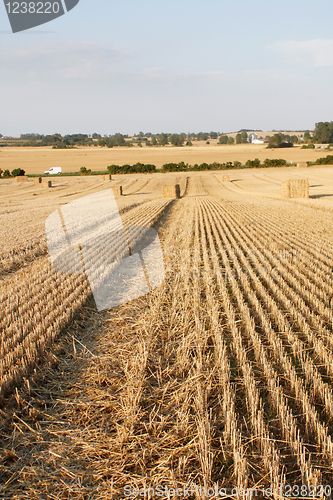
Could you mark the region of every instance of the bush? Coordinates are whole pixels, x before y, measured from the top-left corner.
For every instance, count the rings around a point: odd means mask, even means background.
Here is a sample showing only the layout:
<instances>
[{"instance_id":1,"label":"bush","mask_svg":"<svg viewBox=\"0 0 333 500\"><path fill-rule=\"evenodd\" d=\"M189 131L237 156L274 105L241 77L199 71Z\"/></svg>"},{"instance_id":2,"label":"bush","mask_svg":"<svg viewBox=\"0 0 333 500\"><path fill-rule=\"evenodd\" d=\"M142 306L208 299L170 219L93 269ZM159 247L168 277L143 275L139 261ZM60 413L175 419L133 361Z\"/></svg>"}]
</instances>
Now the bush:
<instances>
[{"instance_id":1,"label":"bush","mask_svg":"<svg viewBox=\"0 0 333 500\"><path fill-rule=\"evenodd\" d=\"M8 169L6 169L3 174L2 177L5 178L10 178L11 176L11 175Z\"/></svg>"},{"instance_id":2,"label":"bush","mask_svg":"<svg viewBox=\"0 0 333 500\"><path fill-rule=\"evenodd\" d=\"M212 166L206 163L203 163L199 165L197 164L193 165L191 168L192 171L203 171L210 170Z\"/></svg>"},{"instance_id":3,"label":"bush","mask_svg":"<svg viewBox=\"0 0 333 500\"><path fill-rule=\"evenodd\" d=\"M162 171L165 172L170 172L177 171L178 167L178 164L176 163L167 163L162 166Z\"/></svg>"},{"instance_id":4,"label":"bush","mask_svg":"<svg viewBox=\"0 0 333 500\"><path fill-rule=\"evenodd\" d=\"M233 163L235 168L240 168L242 166L241 162L237 161L233 161L235 162Z\"/></svg>"},{"instance_id":5,"label":"bush","mask_svg":"<svg viewBox=\"0 0 333 500\"><path fill-rule=\"evenodd\" d=\"M23 169L17 168L18 169L14 169L11 173L11 175L12 177L23 176L25 175L25 171Z\"/></svg>"},{"instance_id":6,"label":"bush","mask_svg":"<svg viewBox=\"0 0 333 500\"><path fill-rule=\"evenodd\" d=\"M257 158L253 160L247 160L246 164L245 165L249 167L260 167L261 164L259 159Z\"/></svg>"},{"instance_id":7,"label":"bush","mask_svg":"<svg viewBox=\"0 0 333 500\"><path fill-rule=\"evenodd\" d=\"M286 165L286 160L282 159L265 159L263 163L264 167L277 167L281 166Z\"/></svg>"},{"instance_id":8,"label":"bush","mask_svg":"<svg viewBox=\"0 0 333 500\"><path fill-rule=\"evenodd\" d=\"M188 169L188 165L183 162L178 162L180 163L168 163L163 165L162 167L162 171L164 172L168 172L187 171Z\"/></svg>"},{"instance_id":9,"label":"bush","mask_svg":"<svg viewBox=\"0 0 333 500\"><path fill-rule=\"evenodd\" d=\"M274 149L281 148L286 148L293 147L293 143L289 142L281 142L280 144L276 144L272 143L271 145L271 143L266 147L269 148L276 148Z\"/></svg>"},{"instance_id":10,"label":"bush","mask_svg":"<svg viewBox=\"0 0 333 500\"><path fill-rule=\"evenodd\" d=\"M324 165L332 165L333 163L333 155L327 155L326 157L320 158L316 160L315 164Z\"/></svg>"},{"instance_id":11,"label":"bush","mask_svg":"<svg viewBox=\"0 0 333 500\"><path fill-rule=\"evenodd\" d=\"M90 175L91 173L91 169L88 170L86 167L81 167L80 170L80 175Z\"/></svg>"},{"instance_id":12,"label":"bush","mask_svg":"<svg viewBox=\"0 0 333 500\"><path fill-rule=\"evenodd\" d=\"M224 168L224 164L223 164L216 162L211 163L213 164L208 165L210 171L211 170L220 170Z\"/></svg>"},{"instance_id":13,"label":"bush","mask_svg":"<svg viewBox=\"0 0 333 500\"><path fill-rule=\"evenodd\" d=\"M314 144L310 143L312 144L304 145L303 145L301 149L315 149L315 148Z\"/></svg>"},{"instance_id":14,"label":"bush","mask_svg":"<svg viewBox=\"0 0 333 500\"><path fill-rule=\"evenodd\" d=\"M119 174L140 173L149 173L156 172L156 166L151 164L143 164L138 162L137 164L133 165L132 166L127 164L122 166L116 165L111 165L107 167L109 173L112 174Z\"/></svg>"}]
</instances>

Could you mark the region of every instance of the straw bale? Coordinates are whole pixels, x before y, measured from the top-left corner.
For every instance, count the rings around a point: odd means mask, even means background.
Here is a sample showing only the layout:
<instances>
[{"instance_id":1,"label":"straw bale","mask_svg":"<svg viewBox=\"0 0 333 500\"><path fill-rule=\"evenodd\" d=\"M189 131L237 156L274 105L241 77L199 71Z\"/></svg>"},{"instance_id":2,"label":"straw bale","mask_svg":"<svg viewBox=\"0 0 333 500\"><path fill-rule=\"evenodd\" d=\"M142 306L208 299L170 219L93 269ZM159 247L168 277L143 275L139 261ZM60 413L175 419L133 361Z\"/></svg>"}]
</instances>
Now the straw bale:
<instances>
[{"instance_id":1,"label":"straw bale","mask_svg":"<svg viewBox=\"0 0 333 500\"><path fill-rule=\"evenodd\" d=\"M227 175L222 175L221 180L223 182L230 182L230 177Z\"/></svg>"},{"instance_id":2,"label":"straw bale","mask_svg":"<svg viewBox=\"0 0 333 500\"><path fill-rule=\"evenodd\" d=\"M108 175L104 175L104 181L111 181L112 179L112 178L111 174L106 174Z\"/></svg>"},{"instance_id":3,"label":"straw bale","mask_svg":"<svg viewBox=\"0 0 333 500\"><path fill-rule=\"evenodd\" d=\"M114 195L117 196L121 196L123 195L123 191L122 186L116 186L112 188L113 190Z\"/></svg>"},{"instance_id":4,"label":"straw bale","mask_svg":"<svg viewBox=\"0 0 333 500\"><path fill-rule=\"evenodd\" d=\"M297 163L297 167L300 168L307 168L308 166L307 162L299 162L301 163Z\"/></svg>"},{"instance_id":5,"label":"straw bale","mask_svg":"<svg viewBox=\"0 0 333 500\"><path fill-rule=\"evenodd\" d=\"M287 198L309 198L309 184L308 179L299 179L295 180L289 179L291 180L283 180L281 187L282 197Z\"/></svg>"},{"instance_id":6,"label":"straw bale","mask_svg":"<svg viewBox=\"0 0 333 500\"><path fill-rule=\"evenodd\" d=\"M41 184L42 182L42 177L34 177L33 180L34 183L37 184Z\"/></svg>"},{"instance_id":7,"label":"straw bale","mask_svg":"<svg viewBox=\"0 0 333 500\"><path fill-rule=\"evenodd\" d=\"M30 179L26 176L16 176L15 178L15 182L28 182L29 180Z\"/></svg>"},{"instance_id":8,"label":"straw bale","mask_svg":"<svg viewBox=\"0 0 333 500\"><path fill-rule=\"evenodd\" d=\"M167 185L163 186L163 195L164 197L175 198L180 198L180 188L179 184L174 184L176 185Z\"/></svg>"}]
</instances>

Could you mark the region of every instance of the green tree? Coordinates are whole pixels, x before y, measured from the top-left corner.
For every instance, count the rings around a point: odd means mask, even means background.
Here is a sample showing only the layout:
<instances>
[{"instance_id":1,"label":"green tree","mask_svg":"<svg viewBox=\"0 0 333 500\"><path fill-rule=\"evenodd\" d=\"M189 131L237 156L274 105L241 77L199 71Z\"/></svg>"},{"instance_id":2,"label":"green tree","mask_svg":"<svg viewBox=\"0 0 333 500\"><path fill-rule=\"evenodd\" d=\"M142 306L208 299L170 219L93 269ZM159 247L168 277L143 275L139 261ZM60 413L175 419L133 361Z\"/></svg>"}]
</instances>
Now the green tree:
<instances>
[{"instance_id":1,"label":"green tree","mask_svg":"<svg viewBox=\"0 0 333 500\"><path fill-rule=\"evenodd\" d=\"M5 178L10 178L11 176L11 175L8 169L6 169L3 174L2 177Z\"/></svg>"},{"instance_id":2,"label":"green tree","mask_svg":"<svg viewBox=\"0 0 333 500\"><path fill-rule=\"evenodd\" d=\"M233 137L228 137L228 139L227 144L232 145L230 144L234 144L235 140Z\"/></svg>"},{"instance_id":3,"label":"green tree","mask_svg":"<svg viewBox=\"0 0 333 500\"><path fill-rule=\"evenodd\" d=\"M41 144L44 145L48 146L50 145L54 145L63 141L61 134L56 133L58 134L48 135L47 135L42 139Z\"/></svg>"},{"instance_id":4,"label":"green tree","mask_svg":"<svg viewBox=\"0 0 333 500\"><path fill-rule=\"evenodd\" d=\"M181 145L185 142L186 138L186 134L184 133L180 133L179 136L180 145Z\"/></svg>"},{"instance_id":5,"label":"green tree","mask_svg":"<svg viewBox=\"0 0 333 500\"><path fill-rule=\"evenodd\" d=\"M221 135L219 138L219 144L227 144L228 142L228 136L226 135Z\"/></svg>"},{"instance_id":6,"label":"green tree","mask_svg":"<svg viewBox=\"0 0 333 500\"><path fill-rule=\"evenodd\" d=\"M209 134L208 133L200 132L196 135L197 140L200 141L207 141L207 138L208 140Z\"/></svg>"},{"instance_id":7,"label":"green tree","mask_svg":"<svg viewBox=\"0 0 333 500\"><path fill-rule=\"evenodd\" d=\"M25 171L24 170L20 168L18 168L14 169L11 173L11 176L14 177L23 176L25 175Z\"/></svg>"},{"instance_id":8,"label":"green tree","mask_svg":"<svg viewBox=\"0 0 333 500\"><path fill-rule=\"evenodd\" d=\"M168 138L168 134L164 133L160 133L162 134L158 134L158 141L159 145L164 146L168 144L169 142Z\"/></svg>"},{"instance_id":9,"label":"green tree","mask_svg":"<svg viewBox=\"0 0 333 500\"><path fill-rule=\"evenodd\" d=\"M248 142L248 136L247 132L243 131L236 135L236 142L237 144L246 143Z\"/></svg>"},{"instance_id":10,"label":"green tree","mask_svg":"<svg viewBox=\"0 0 333 500\"><path fill-rule=\"evenodd\" d=\"M270 148L279 147L283 141L283 135L278 133L276 134L275 134L269 138L269 146Z\"/></svg>"},{"instance_id":11,"label":"green tree","mask_svg":"<svg viewBox=\"0 0 333 500\"><path fill-rule=\"evenodd\" d=\"M247 132L243 131L242 133L241 131L242 143L247 143L248 141L248 136Z\"/></svg>"},{"instance_id":12,"label":"green tree","mask_svg":"<svg viewBox=\"0 0 333 500\"><path fill-rule=\"evenodd\" d=\"M304 137L303 138L305 143L310 143L311 141L311 136L309 131L307 131L304 133Z\"/></svg>"},{"instance_id":13,"label":"green tree","mask_svg":"<svg viewBox=\"0 0 333 500\"><path fill-rule=\"evenodd\" d=\"M123 135L119 133L116 133L114 137L116 145L119 146L121 146L125 145L125 139Z\"/></svg>"},{"instance_id":14,"label":"green tree","mask_svg":"<svg viewBox=\"0 0 333 500\"><path fill-rule=\"evenodd\" d=\"M333 142L333 122L317 122L315 126L314 137L314 141L320 143L324 143L324 144Z\"/></svg>"},{"instance_id":15,"label":"green tree","mask_svg":"<svg viewBox=\"0 0 333 500\"><path fill-rule=\"evenodd\" d=\"M155 135L152 135L151 138L151 144L152 146L156 146L157 144L157 140Z\"/></svg>"},{"instance_id":16,"label":"green tree","mask_svg":"<svg viewBox=\"0 0 333 500\"><path fill-rule=\"evenodd\" d=\"M172 145L173 144L175 146L180 146L183 144L184 140L184 134L174 134L170 135L169 139Z\"/></svg>"},{"instance_id":17,"label":"green tree","mask_svg":"<svg viewBox=\"0 0 333 500\"><path fill-rule=\"evenodd\" d=\"M217 133L212 131L211 133L210 131L210 135L209 133L211 139L217 139L218 135Z\"/></svg>"},{"instance_id":18,"label":"green tree","mask_svg":"<svg viewBox=\"0 0 333 500\"><path fill-rule=\"evenodd\" d=\"M283 133L277 133L270 137L269 141L268 148L277 148L292 147L293 145L291 136L282 134Z\"/></svg>"},{"instance_id":19,"label":"green tree","mask_svg":"<svg viewBox=\"0 0 333 500\"><path fill-rule=\"evenodd\" d=\"M26 134L21 134L20 137L21 139L28 140L41 140L44 136L40 134L36 133L28 133ZM1 134L0 136L1 138Z\"/></svg>"},{"instance_id":20,"label":"green tree","mask_svg":"<svg viewBox=\"0 0 333 500\"><path fill-rule=\"evenodd\" d=\"M80 175L90 175L91 173L91 169L87 169L86 167L81 167L80 170Z\"/></svg>"}]
</instances>

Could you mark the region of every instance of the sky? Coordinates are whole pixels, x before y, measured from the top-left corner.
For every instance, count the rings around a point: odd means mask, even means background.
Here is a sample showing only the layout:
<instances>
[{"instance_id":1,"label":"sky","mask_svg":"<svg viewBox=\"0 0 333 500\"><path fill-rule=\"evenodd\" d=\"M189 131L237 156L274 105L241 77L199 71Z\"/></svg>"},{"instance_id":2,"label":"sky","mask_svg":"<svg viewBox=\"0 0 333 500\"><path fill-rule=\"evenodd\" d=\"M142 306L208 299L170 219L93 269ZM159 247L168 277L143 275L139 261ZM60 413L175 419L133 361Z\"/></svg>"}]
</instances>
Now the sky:
<instances>
[{"instance_id":1,"label":"sky","mask_svg":"<svg viewBox=\"0 0 333 500\"><path fill-rule=\"evenodd\" d=\"M74 9L54 21L21 33L12 34L4 3L0 5L0 133L13 136L32 132L44 134L98 133L102 134L150 132L155 133L168 132L172 133L205 131L232 132L242 128L268 130L313 130L317 121L333 121L333 0L279 0L200 0L81 0Z\"/></svg>"}]
</instances>

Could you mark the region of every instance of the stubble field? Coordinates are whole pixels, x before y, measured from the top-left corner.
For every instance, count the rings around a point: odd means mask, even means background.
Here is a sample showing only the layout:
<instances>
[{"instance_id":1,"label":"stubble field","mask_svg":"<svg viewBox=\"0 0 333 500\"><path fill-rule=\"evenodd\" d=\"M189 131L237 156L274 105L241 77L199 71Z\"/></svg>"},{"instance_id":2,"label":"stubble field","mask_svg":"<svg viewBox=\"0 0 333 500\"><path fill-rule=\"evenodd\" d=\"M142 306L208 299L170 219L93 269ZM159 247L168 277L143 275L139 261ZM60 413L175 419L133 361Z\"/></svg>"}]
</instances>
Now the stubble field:
<instances>
[{"instance_id":1,"label":"stubble field","mask_svg":"<svg viewBox=\"0 0 333 500\"><path fill-rule=\"evenodd\" d=\"M250 159L258 158L262 161L268 158L282 158L289 162L297 163L298 162L313 161L329 153L320 149L312 150L303 150L298 146L291 148L270 150L264 145L241 144L229 146L217 145L217 141L212 141L208 146L204 141L196 143L192 146L174 147L170 146L162 147L125 147L120 148L80 147L76 149L55 150L50 147L33 148L25 147L0 148L0 161L2 170L7 169L11 171L15 168L23 168L27 174L41 174L51 167L60 166L64 172L78 172L82 166L97 171L106 170L107 166L113 164L121 165L126 164L134 164L138 162L155 164L158 169L165 163L183 161L190 164L235 161L245 162Z\"/></svg>"},{"instance_id":2,"label":"stubble field","mask_svg":"<svg viewBox=\"0 0 333 500\"><path fill-rule=\"evenodd\" d=\"M225 488L231 498L251 498L244 489L270 487L274 499L286 498L289 486L304 485L302 496L328 497L319 485L332 486L333 446L333 315L332 311L333 199L333 167L295 168L229 171L231 182L223 182L220 172L115 176L111 184L98 177L57 179L52 190L28 183L0 180L0 214L2 233L0 252L1 393L0 424L0 497L6 499L116 499L137 488L166 488L161 498L170 498L170 488L189 488L188 498L217 498L207 488ZM124 225L147 225L157 228L162 245L166 275L163 284L142 298L98 313L85 275L65 275L53 270L48 259L44 225L49 213L74 199L122 184L125 196L116 199ZM280 200L281 181L286 178L309 178L310 198L302 200ZM180 183L181 199L162 198L162 185Z\"/></svg>"}]
</instances>

